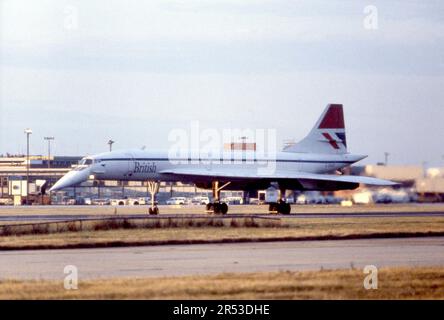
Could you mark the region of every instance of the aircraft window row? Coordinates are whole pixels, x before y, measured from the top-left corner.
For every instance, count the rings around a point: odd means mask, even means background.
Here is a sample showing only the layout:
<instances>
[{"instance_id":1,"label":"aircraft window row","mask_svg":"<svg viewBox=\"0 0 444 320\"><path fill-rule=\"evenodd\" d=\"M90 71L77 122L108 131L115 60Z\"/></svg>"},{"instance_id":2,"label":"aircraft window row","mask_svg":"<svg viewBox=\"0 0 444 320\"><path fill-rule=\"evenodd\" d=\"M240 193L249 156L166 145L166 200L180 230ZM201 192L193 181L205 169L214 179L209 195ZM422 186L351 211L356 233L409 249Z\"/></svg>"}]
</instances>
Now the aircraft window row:
<instances>
[{"instance_id":1,"label":"aircraft window row","mask_svg":"<svg viewBox=\"0 0 444 320\"><path fill-rule=\"evenodd\" d=\"M249 162L270 161L268 160L263 160L255 158L247 158L243 157L245 158L221 158L217 159L211 158L188 158L182 159L185 160L186 160L190 162L192 161L205 162L203 161L210 162L216 161L223 162ZM181 161L183 160L181 159L171 159L173 160L177 160Z\"/></svg>"}]
</instances>

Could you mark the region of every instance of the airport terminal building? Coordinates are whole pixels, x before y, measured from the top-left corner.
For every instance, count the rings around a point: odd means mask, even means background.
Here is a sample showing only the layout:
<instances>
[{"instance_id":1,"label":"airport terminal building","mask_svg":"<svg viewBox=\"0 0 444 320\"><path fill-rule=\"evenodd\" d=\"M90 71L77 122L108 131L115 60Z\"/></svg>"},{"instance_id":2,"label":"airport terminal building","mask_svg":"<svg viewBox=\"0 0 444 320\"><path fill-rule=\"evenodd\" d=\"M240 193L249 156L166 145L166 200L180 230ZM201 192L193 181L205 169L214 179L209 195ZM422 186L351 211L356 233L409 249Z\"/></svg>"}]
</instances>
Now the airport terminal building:
<instances>
[{"instance_id":1,"label":"airport terminal building","mask_svg":"<svg viewBox=\"0 0 444 320\"><path fill-rule=\"evenodd\" d=\"M27 157L22 155L7 155L0 158L0 197L5 204L8 199L16 204L20 204L27 195L35 195L41 192L40 187L45 188L54 183L75 166L82 157L70 156L57 156L49 158L44 156L30 156L28 161Z\"/></svg>"}]
</instances>

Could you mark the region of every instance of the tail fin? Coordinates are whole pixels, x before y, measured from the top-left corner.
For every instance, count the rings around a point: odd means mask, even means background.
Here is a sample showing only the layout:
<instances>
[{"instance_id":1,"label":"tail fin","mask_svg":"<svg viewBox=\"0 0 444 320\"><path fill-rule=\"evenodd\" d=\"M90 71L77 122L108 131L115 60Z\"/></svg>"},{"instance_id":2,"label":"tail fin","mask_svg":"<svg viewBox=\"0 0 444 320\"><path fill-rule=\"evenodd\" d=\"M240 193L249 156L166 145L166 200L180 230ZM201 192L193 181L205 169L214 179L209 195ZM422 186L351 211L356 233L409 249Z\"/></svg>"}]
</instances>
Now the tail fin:
<instances>
[{"instance_id":1,"label":"tail fin","mask_svg":"<svg viewBox=\"0 0 444 320\"><path fill-rule=\"evenodd\" d=\"M291 145L283 149L283 151L288 152L315 153L330 154L342 154L347 153L347 149L345 129L344 123L343 108L342 104L329 104L313 128L307 136L297 144Z\"/></svg>"}]
</instances>

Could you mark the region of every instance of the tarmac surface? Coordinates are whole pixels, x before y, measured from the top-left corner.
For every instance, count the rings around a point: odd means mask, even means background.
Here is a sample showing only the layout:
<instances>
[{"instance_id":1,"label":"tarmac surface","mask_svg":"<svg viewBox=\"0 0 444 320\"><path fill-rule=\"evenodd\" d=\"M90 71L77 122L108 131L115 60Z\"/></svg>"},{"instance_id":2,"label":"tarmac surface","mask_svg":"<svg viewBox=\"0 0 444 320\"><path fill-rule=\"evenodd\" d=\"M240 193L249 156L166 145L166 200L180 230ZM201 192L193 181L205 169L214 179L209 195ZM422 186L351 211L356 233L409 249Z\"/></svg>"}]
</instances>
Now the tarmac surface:
<instances>
[{"instance_id":1,"label":"tarmac surface","mask_svg":"<svg viewBox=\"0 0 444 320\"><path fill-rule=\"evenodd\" d=\"M144 219L148 218L153 219L182 218L188 218L190 219L216 217L214 218L242 218L246 217L267 218L325 218L329 219L340 218L358 218L381 217L444 217L444 212L372 212L350 213L342 213L332 212L330 213L319 213L299 214L297 213L288 215L274 214L267 214L259 213L218 215L201 213L203 214L161 214L156 216L145 214L106 215L94 214L72 214L50 215L40 214L28 215L24 214L18 215L0 215L0 222L7 222L58 221L81 220L94 220L119 218L134 219Z\"/></svg>"},{"instance_id":2,"label":"tarmac surface","mask_svg":"<svg viewBox=\"0 0 444 320\"><path fill-rule=\"evenodd\" d=\"M79 279L126 277L167 276L206 274L228 272L247 272L293 270L313 270L345 268L362 268L366 265L374 265L378 267L393 266L444 266L444 237L430 237L428 238L379 239L322 241L311 241L260 243L187 245L175 245L140 247L96 249L42 250L32 251L10 251L0 252L0 279L65 279L64 268L68 265L77 266Z\"/></svg>"}]
</instances>

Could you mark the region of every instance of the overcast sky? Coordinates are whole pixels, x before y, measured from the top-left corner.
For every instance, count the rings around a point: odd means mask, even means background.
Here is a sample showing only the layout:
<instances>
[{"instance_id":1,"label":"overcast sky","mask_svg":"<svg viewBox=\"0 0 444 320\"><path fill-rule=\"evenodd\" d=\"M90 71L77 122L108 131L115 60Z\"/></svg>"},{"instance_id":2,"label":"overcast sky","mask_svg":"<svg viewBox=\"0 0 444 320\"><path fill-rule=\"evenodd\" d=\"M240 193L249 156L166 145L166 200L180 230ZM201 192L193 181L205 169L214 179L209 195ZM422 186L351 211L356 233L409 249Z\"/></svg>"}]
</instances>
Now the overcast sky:
<instances>
[{"instance_id":1,"label":"overcast sky","mask_svg":"<svg viewBox=\"0 0 444 320\"><path fill-rule=\"evenodd\" d=\"M285 138L300 140L310 129L328 102L344 103L349 152L370 155L363 163L383 162L385 150L391 153L389 161L396 164L419 164L425 160L431 165L443 165L444 157L444 1L365 1L189 0L135 1L121 0L46 0L0 0L0 153L24 153L27 146L23 128L32 127L31 153L47 154L43 136L55 136L54 148L56 155L84 155L106 151L109 137L116 141L114 148L169 148L168 133L175 128L189 129L191 121L198 120L202 128L276 128L279 146ZM369 13L363 10L369 5L377 9L377 29L367 29Z\"/></svg>"}]
</instances>

